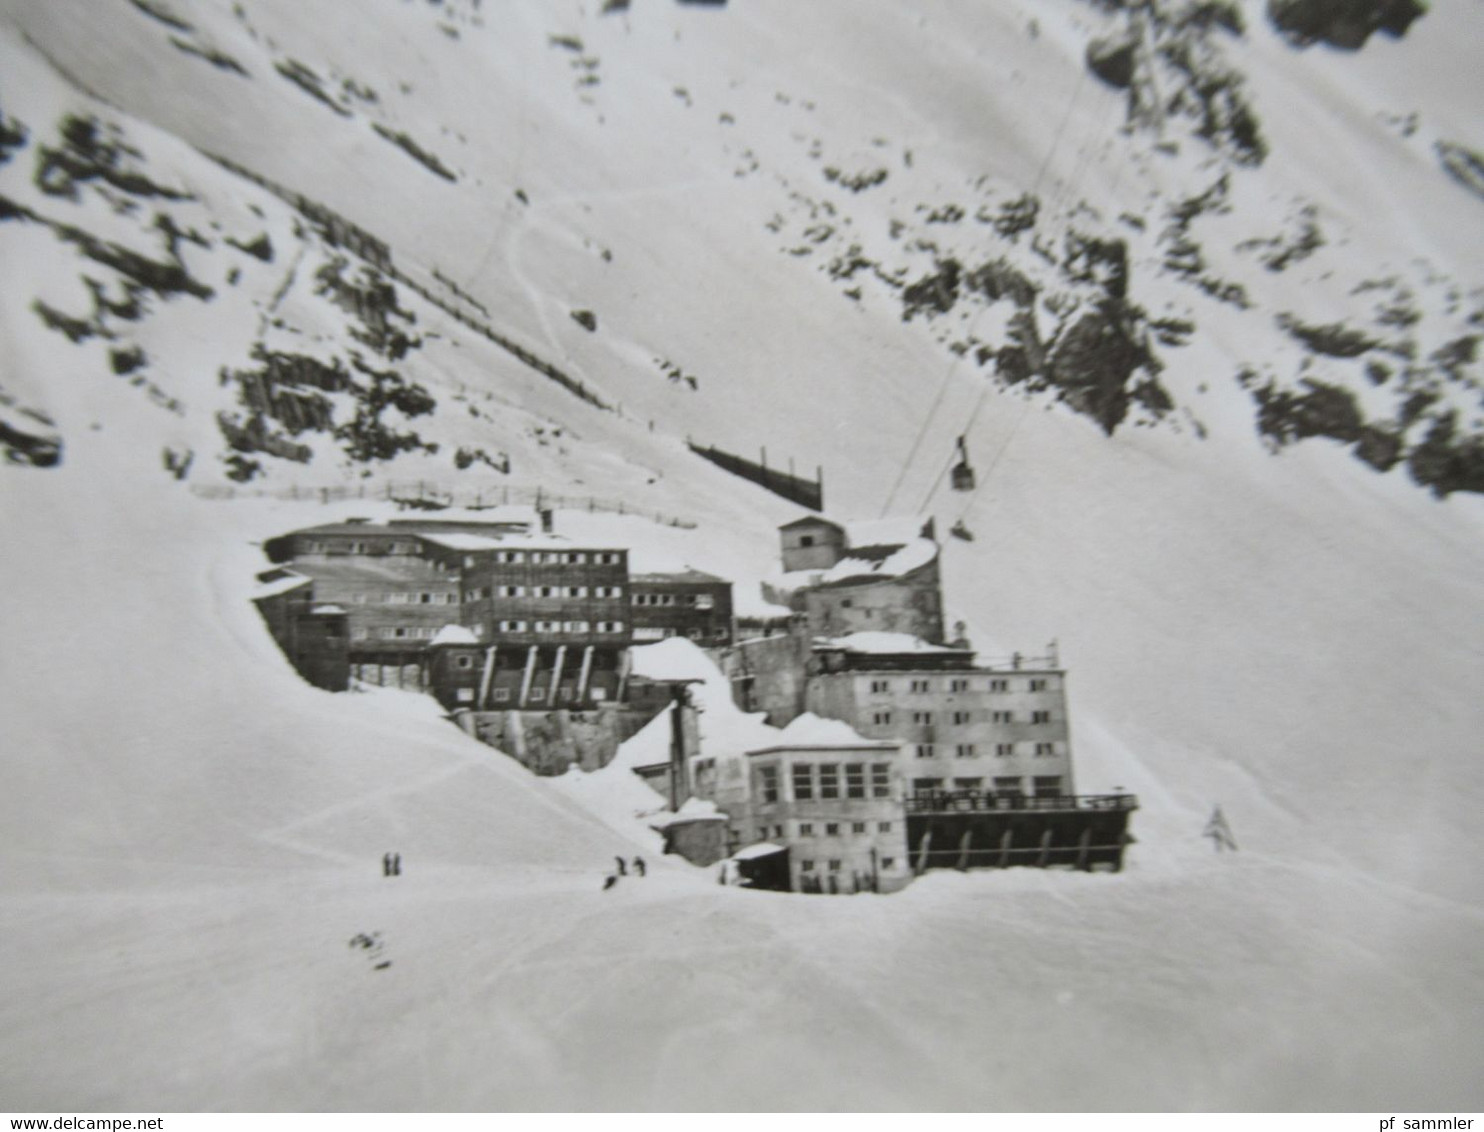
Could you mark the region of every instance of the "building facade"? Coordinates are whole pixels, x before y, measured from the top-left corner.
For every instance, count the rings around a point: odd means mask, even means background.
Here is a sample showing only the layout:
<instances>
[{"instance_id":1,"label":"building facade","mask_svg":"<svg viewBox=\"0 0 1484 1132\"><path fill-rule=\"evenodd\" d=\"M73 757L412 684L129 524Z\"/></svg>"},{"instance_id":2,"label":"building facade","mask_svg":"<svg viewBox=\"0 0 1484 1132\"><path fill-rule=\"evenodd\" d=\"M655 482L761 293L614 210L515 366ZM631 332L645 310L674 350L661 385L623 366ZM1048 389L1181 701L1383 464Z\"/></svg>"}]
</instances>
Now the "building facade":
<instances>
[{"instance_id":1,"label":"building facade","mask_svg":"<svg viewBox=\"0 0 1484 1132\"><path fill-rule=\"evenodd\" d=\"M972 651L943 648L893 652L872 641L869 647L853 646L849 639L816 647L806 694L806 708L822 717L843 720L867 738L900 740L911 768L906 776L909 795L973 790L1008 797L1054 797L1074 794L1065 672L1042 661L1014 660L1002 666L975 666Z\"/></svg>"},{"instance_id":2,"label":"building facade","mask_svg":"<svg viewBox=\"0 0 1484 1132\"><path fill-rule=\"evenodd\" d=\"M693 774L695 792L711 799L728 815L730 848L734 850L759 843L770 843L788 849L791 890L834 894L896 890L910 881L898 744L882 740L839 743L787 743L756 749L719 767L698 759Z\"/></svg>"},{"instance_id":3,"label":"building facade","mask_svg":"<svg viewBox=\"0 0 1484 1132\"><path fill-rule=\"evenodd\" d=\"M629 578L634 643L647 643L672 637L684 637L704 648L724 648L733 644L735 633L731 582L700 571L687 570L679 573L639 573Z\"/></svg>"}]
</instances>

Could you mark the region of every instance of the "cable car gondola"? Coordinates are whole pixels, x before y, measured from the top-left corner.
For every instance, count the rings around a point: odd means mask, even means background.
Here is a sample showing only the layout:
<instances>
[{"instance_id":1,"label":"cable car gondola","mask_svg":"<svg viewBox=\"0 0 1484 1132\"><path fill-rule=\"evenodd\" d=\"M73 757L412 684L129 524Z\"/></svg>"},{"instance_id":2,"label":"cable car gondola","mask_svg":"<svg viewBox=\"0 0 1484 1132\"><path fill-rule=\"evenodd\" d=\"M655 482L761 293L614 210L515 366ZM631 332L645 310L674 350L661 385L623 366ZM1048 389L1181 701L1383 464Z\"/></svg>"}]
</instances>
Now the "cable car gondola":
<instances>
[{"instance_id":1,"label":"cable car gondola","mask_svg":"<svg viewBox=\"0 0 1484 1132\"><path fill-rule=\"evenodd\" d=\"M951 472L951 485L954 491L972 491L975 487L975 474L968 458L964 437L960 436L957 441L957 446L959 457L958 462L953 465Z\"/></svg>"}]
</instances>

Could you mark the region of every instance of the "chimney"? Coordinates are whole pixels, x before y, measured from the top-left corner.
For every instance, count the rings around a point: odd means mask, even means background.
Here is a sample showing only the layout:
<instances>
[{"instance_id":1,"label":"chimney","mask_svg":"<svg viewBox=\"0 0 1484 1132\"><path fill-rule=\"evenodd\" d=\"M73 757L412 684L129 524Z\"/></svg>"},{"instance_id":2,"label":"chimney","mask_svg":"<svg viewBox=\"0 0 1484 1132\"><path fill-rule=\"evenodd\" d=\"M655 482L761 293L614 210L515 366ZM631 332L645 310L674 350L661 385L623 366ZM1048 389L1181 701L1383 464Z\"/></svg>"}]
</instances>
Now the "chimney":
<instances>
[{"instance_id":1,"label":"chimney","mask_svg":"<svg viewBox=\"0 0 1484 1132\"><path fill-rule=\"evenodd\" d=\"M553 518L554 514L552 510L548 508L541 508L539 512L542 533L550 535L553 531Z\"/></svg>"}]
</instances>

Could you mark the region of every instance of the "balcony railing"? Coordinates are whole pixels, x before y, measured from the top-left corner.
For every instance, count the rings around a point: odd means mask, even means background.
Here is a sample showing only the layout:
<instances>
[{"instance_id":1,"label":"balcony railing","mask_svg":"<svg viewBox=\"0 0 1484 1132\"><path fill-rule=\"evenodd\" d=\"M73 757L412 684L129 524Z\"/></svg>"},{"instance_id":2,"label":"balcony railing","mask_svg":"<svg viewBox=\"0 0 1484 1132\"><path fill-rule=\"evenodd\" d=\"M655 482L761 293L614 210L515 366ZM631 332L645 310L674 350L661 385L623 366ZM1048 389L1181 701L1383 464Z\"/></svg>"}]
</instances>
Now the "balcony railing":
<instances>
[{"instance_id":1,"label":"balcony railing","mask_svg":"<svg viewBox=\"0 0 1484 1132\"><path fill-rule=\"evenodd\" d=\"M1137 796L1130 794L1086 795L1042 795L1000 794L970 790L954 791L920 791L906 795L904 803L907 814L924 813L992 811L1131 811L1138 808Z\"/></svg>"}]
</instances>

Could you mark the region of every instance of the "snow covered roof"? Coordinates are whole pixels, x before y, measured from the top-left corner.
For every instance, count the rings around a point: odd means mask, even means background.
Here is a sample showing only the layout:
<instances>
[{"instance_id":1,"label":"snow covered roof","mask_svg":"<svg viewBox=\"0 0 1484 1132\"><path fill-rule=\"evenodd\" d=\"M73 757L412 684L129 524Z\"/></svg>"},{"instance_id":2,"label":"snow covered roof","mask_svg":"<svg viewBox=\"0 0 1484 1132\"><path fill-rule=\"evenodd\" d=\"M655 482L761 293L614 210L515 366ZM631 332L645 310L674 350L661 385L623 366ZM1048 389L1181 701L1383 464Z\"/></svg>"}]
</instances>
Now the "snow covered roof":
<instances>
[{"instance_id":1,"label":"snow covered roof","mask_svg":"<svg viewBox=\"0 0 1484 1132\"><path fill-rule=\"evenodd\" d=\"M446 645L475 645L479 643L473 632L465 626L454 624L445 624L437 633L431 641L431 646Z\"/></svg>"},{"instance_id":2,"label":"snow covered roof","mask_svg":"<svg viewBox=\"0 0 1484 1132\"><path fill-rule=\"evenodd\" d=\"M716 583L727 584L727 579L689 567L680 570L656 572L631 573L631 583L655 584L678 583Z\"/></svg>"},{"instance_id":3,"label":"snow covered roof","mask_svg":"<svg viewBox=\"0 0 1484 1132\"><path fill-rule=\"evenodd\" d=\"M843 721L823 718L808 711L793 720L777 733L776 740L767 746L748 750L747 754L752 755L792 749L878 748L887 749L899 746L898 742L891 740L873 740L862 737L853 727Z\"/></svg>"},{"instance_id":4,"label":"snow covered roof","mask_svg":"<svg viewBox=\"0 0 1484 1132\"><path fill-rule=\"evenodd\" d=\"M825 525L833 527L843 532L846 528L840 523L830 520L820 515L807 515L781 525L779 531L791 529L795 527L809 525Z\"/></svg>"},{"instance_id":5,"label":"snow covered roof","mask_svg":"<svg viewBox=\"0 0 1484 1132\"><path fill-rule=\"evenodd\" d=\"M502 548L507 544L501 540L485 536L458 532L438 533L418 532L418 537L428 542L455 550L481 551Z\"/></svg>"},{"instance_id":6,"label":"snow covered roof","mask_svg":"<svg viewBox=\"0 0 1484 1132\"><path fill-rule=\"evenodd\" d=\"M286 574L286 575L261 584L253 594L253 600L260 600L280 595L311 583L311 578L297 574Z\"/></svg>"},{"instance_id":7,"label":"snow covered roof","mask_svg":"<svg viewBox=\"0 0 1484 1132\"><path fill-rule=\"evenodd\" d=\"M313 579L327 581L373 581L391 583L423 583L435 581L455 585L456 579L427 560L407 557L381 557L357 556L311 561L296 559L294 565L296 570Z\"/></svg>"},{"instance_id":8,"label":"snow covered roof","mask_svg":"<svg viewBox=\"0 0 1484 1132\"><path fill-rule=\"evenodd\" d=\"M767 856L786 851L784 847L768 842L759 842L739 850L731 856L730 860L749 860Z\"/></svg>"},{"instance_id":9,"label":"snow covered roof","mask_svg":"<svg viewBox=\"0 0 1484 1132\"><path fill-rule=\"evenodd\" d=\"M636 647L631 650L631 675L661 681L723 679L713 661L689 639L674 637L648 645Z\"/></svg>"},{"instance_id":10,"label":"snow covered roof","mask_svg":"<svg viewBox=\"0 0 1484 1132\"><path fill-rule=\"evenodd\" d=\"M830 585L864 580L896 577L931 563L938 554L937 543L925 538L916 538L897 548L875 546L850 550L839 562L822 574L819 584Z\"/></svg>"},{"instance_id":11,"label":"snow covered roof","mask_svg":"<svg viewBox=\"0 0 1484 1132\"><path fill-rule=\"evenodd\" d=\"M313 606L310 612L313 615L343 615L347 612L344 607L336 604L331 603Z\"/></svg>"},{"instance_id":12,"label":"snow covered roof","mask_svg":"<svg viewBox=\"0 0 1484 1132\"><path fill-rule=\"evenodd\" d=\"M815 647L821 649L838 649L857 654L876 654L945 653L960 654L972 658L972 651L933 644L911 634L879 631L863 631L840 637L816 640Z\"/></svg>"}]
</instances>

